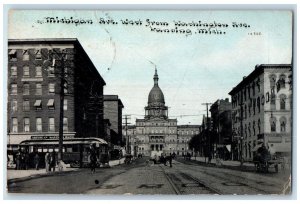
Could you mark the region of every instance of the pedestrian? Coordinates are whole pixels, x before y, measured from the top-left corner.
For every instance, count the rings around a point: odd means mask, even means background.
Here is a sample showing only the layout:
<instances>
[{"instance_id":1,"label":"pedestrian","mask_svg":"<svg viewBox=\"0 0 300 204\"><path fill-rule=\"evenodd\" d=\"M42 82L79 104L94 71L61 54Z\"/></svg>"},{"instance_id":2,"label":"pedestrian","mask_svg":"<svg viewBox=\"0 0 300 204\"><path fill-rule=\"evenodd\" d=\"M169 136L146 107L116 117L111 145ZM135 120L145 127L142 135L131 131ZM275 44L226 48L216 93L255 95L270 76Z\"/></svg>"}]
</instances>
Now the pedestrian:
<instances>
[{"instance_id":1,"label":"pedestrian","mask_svg":"<svg viewBox=\"0 0 300 204\"><path fill-rule=\"evenodd\" d=\"M25 170L28 170L29 166L29 154L26 150L25 154L24 158L25 156L24 160L25 166Z\"/></svg>"},{"instance_id":2,"label":"pedestrian","mask_svg":"<svg viewBox=\"0 0 300 204\"><path fill-rule=\"evenodd\" d=\"M169 159L169 162L171 168L172 166L172 161L173 157L171 153L170 154L170 155L168 159Z\"/></svg>"},{"instance_id":3,"label":"pedestrian","mask_svg":"<svg viewBox=\"0 0 300 204\"><path fill-rule=\"evenodd\" d=\"M55 156L55 152L54 150L50 156L50 171L51 171L53 167L53 172L55 172L56 160Z\"/></svg>"},{"instance_id":4,"label":"pedestrian","mask_svg":"<svg viewBox=\"0 0 300 204\"><path fill-rule=\"evenodd\" d=\"M34 157L34 161L35 169L38 170L39 170L39 161L40 159L38 154L37 151Z\"/></svg>"},{"instance_id":5,"label":"pedestrian","mask_svg":"<svg viewBox=\"0 0 300 204\"><path fill-rule=\"evenodd\" d=\"M96 152L94 146L91 146L90 149L90 164L91 172L94 173L95 173L96 164L97 160Z\"/></svg>"},{"instance_id":6,"label":"pedestrian","mask_svg":"<svg viewBox=\"0 0 300 204\"><path fill-rule=\"evenodd\" d=\"M49 170L50 166L50 154L47 152L45 155L45 166L46 172L49 172L50 168Z\"/></svg>"},{"instance_id":7,"label":"pedestrian","mask_svg":"<svg viewBox=\"0 0 300 204\"><path fill-rule=\"evenodd\" d=\"M20 170L21 168L21 151L19 150L16 155L16 170Z\"/></svg>"},{"instance_id":8,"label":"pedestrian","mask_svg":"<svg viewBox=\"0 0 300 204\"><path fill-rule=\"evenodd\" d=\"M25 169L25 155L23 151L21 150L20 164L20 169L23 170Z\"/></svg>"}]
</instances>

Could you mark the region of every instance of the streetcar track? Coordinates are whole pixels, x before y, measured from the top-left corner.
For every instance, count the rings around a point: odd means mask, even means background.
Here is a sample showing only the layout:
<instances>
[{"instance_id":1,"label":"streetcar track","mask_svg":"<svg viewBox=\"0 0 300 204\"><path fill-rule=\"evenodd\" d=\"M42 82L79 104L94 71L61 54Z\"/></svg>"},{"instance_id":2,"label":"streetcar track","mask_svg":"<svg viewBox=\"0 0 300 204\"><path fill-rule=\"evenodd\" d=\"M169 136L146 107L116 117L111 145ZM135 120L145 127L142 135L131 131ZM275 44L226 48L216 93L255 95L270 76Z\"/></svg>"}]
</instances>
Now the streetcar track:
<instances>
[{"instance_id":1,"label":"streetcar track","mask_svg":"<svg viewBox=\"0 0 300 204\"><path fill-rule=\"evenodd\" d=\"M262 189L251 186L246 182L242 182L244 181L240 182L239 183L240 183L244 185L248 188L252 189L258 192L258 194L277 194L276 192L272 192L266 191ZM218 178L222 180L227 180L225 181L233 182L225 176L224 177L222 176L210 173L209 172L204 170L198 169L199 172L206 174L213 177ZM195 170L190 167L184 167L187 168L190 170L194 171ZM244 177L236 175L234 175L236 177L238 177L244 179ZM228 175L233 176L229 174L230 173L222 172L224 174ZM184 164L184 163L177 161L179 163ZM252 182L257 182L254 180L252 180ZM234 183L238 183L238 182L234 182ZM197 166L196 164L195 166Z\"/></svg>"},{"instance_id":2,"label":"streetcar track","mask_svg":"<svg viewBox=\"0 0 300 204\"><path fill-rule=\"evenodd\" d=\"M182 172L183 171L177 170L180 176L189 181L192 181L188 183L184 182L175 175L177 174L170 174L166 173L164 168L161 166L160 166L164 174L168 181L171 185L173 189L177 195L185 194L189 194L182 190L184 187L195 188L195 189L204 191L211 192L206 194L217 194L221 195L222 193L218 191L219 190L213 188L207 184L192 176ZM181 189L179 188L180 186L181 188ZM173 181L175 180L176 182Z\"/></svg>"}]
</instances>

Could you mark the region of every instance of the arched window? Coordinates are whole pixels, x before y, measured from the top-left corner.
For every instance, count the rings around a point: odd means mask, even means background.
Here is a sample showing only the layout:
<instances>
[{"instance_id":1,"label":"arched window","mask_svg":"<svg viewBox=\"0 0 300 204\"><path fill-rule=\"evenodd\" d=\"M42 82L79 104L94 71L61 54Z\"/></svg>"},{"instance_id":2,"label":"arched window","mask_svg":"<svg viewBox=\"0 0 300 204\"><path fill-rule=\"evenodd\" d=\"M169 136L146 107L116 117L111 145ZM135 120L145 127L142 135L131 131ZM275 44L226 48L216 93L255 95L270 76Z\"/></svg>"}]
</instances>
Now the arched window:
<instances>
[{"instance_id":1,"label":"arched window","mask_svg":"<svg viewBox=\"0 0 300 204\"><path fill-rule=\"evenodd\" d=\"M279 81L278 81L280 88L285 88L286 76L283 74L282 73L279 77Z\"/></svg>"},{"instance_id":2,"label":"arched window","mask_svg":"<svg viewBox=\"0 0 300 204\"><path fill-rule=\"evenodd\" d=\"M261 122L259 118L258 120L258 134L262 133L261 132Z\"/></svg>"},{"instance_id":3,"label":"arched window","mask_svg":"<svg viewBox=\"0 0 300 204\"><path fill-rule=\"evenodd\" d=\"M285 110L286 108L286 95L285 94L281 94L280 97L280 110Z\"/></svg>"},{"instance_id":4,"label":"arched window","mask_svg":"<svg viewBox=\"0 0 300 204\"><path fill-rule=\"evenodd\" d=\"M256 133L255 128L255 121L253 121L253 135L255 136Z\"/></svg>"},{"instance_id":5,"label":"arched window","mask_svg":"<svg viewBox=\"0 0 300 204\"><path fill-rule=\"evenodd\" d=\"M260 97L258 97L257 100L258 113L260 113Z\"/></svg>"},{"instance_id":6,"label":"arched window","mask_svg":"<svg viewBox=\"0 0 300 204\"><path fill-rule=\"evenodd\" d=\"M273 74L269 76L270 82L270 86L271 90L274 90L275 89L276 81L276 76L277 75Z\"/></svg>"},{"instance_id":7,"label":"arched window","mask_svg":"<svg viewBox=\"0 0 300 204\"><path fill-rule=\"evenodd\" d=\"M276 118L272 116L270 119L271 132L276 132Z\"/></svg>"},{"instance_id":8,"label":"arched window","mask_svg":"<svg viewBox=\"0 0 300 204\"><path fill-rule=\"evenodd\" d=\"M286 132L286 118L285 117L281 117L280 120L280 131L282 132Z\"/></svg>"},{"instance_id":9,"label":"arched window","mask_svg":"<svg viewBox=\"0 0 300 204\"><path fill-rule=\"evenodd\" d=\"M253 115L255 115L256 101L254 97L253 102Z\"/></svg>"}]
</instances>

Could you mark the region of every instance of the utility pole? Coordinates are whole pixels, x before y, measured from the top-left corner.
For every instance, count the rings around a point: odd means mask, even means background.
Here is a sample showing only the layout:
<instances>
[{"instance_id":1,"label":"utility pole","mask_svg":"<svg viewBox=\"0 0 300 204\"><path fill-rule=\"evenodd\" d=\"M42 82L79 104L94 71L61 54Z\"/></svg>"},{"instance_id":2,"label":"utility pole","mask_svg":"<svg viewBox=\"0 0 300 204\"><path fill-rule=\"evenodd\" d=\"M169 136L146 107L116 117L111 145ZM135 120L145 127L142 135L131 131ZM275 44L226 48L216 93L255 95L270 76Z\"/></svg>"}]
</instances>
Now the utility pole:
<instances>
[{"instance_id":1,"label":"utility pole","mask_svg":"<svg viewBox=\"0 0 300 204\"><path fill-rule=\"evenodd\" d=\"M211 139L209 133L209 128L208 113L208 105L210 105L213 103L202 103L202 105L206 105L206 109L207 115L206 119L207 121L206 120L207 126L206 124L207 133L206 131L207 135L206 135L208 138L208 146L209 160L208 160L210 164L211 158Z\"/></svg>"},{"instance_id":2,"label":"utility pole","mask_svg":"<svg viewBox=\"0 0 300 204\"><path fill-rule=\"evenodd\" d=\"M129 136L127 131L128 129L128 124L131 124L129 123L128 123L128 119L130 119L130 115L124 115L125 124L124 122L125 126L125 131L126 145L126 153L129 154L130 154L129 148L129 144L130 140L129 142Z\"/></svg>"}]
</instances>

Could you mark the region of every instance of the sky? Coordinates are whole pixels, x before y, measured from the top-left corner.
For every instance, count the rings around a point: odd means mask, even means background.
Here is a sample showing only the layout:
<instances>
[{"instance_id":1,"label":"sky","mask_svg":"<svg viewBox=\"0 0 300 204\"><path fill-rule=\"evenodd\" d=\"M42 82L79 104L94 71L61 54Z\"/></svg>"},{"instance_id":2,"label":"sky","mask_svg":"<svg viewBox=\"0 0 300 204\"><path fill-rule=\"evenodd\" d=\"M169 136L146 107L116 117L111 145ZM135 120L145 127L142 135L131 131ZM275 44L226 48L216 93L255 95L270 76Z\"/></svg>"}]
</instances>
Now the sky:
<instances>
[{"instance_id":1,"label":"sky","mask_svg":"<svg viewBox=\"0 0 300 204\"><path fill-rule=\"evenodd\" d=\"M77 38L105 81L104 94L118 94L124 105L123 114L131 114L131 123L134 124L136 118L143 118L144 108L147 104L148 95L153 85L154 68L157 67L159 78L159 85L164 94L166 104L169 108L169 117L178 119L178 124L201 124L203 114L206 114L206 108L202 103L212 103L219 99L231 98L228 94L245 76L251 73L257 64L290 64L292 57L292 13L288 11L252 11L219 11L215 10L173 11L162 10L158 11L142 11L132 10L128 11L74 10L10 10L8 21L8 39L56 38ZM227 24L228 27L216 28L224 34L197 34L199 28L206 28L198 26L177 26L178 29L183 29L186 33L172 33L170 29L175 29L175 22L191 23L213 23ZM92 20L94 24L56 23L46 23L46 17L71 18L85 21ZM139 25L123 25L121 20L137 20ZM100 24L99 19L114 21L119 24ZM168 29L170 33L151 31L151 29ZM233 22L242 23L243 27L233 27ZM187 29L191 30L191 34L187 33ZM150 28L148 21L153 23Z\"/></svg>"}]
</instances>

